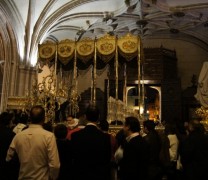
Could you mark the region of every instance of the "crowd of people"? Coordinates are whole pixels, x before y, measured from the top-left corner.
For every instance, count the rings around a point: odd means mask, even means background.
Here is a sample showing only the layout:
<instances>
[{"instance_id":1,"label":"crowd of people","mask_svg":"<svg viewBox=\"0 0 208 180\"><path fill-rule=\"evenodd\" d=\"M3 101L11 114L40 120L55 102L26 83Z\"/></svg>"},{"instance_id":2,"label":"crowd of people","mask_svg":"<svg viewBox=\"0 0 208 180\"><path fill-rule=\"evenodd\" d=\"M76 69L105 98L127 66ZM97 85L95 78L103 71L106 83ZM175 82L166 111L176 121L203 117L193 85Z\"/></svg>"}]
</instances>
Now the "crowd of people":
<instances>
[{"instance_id":1,"label":"crowd of people","mask_svg":"<svg viewBox=\"0 0 208 180\"><path fill-rule=\"evenodd\" d=\"M151 120L145 120L142 125L136 117L126 117L123 127L119 130L115 136L109 133L109 123L105 120L100 120L99 108L90 104L83 116L78 119L72 116L68 116L64 122L58 123L54 126L49 123L45 123L45 109L40 105L32 107L29 114L21 113L15 116L8 112L4 112L0 114L0 180L21 180L25 179L36 180L82 180L86 179L93 180L188 180L203 180L208 179L208 173L206 172L208 168L208 137L202 124L197 120L190 121L186 127L184 124L180 126L174 122L165 123L165 131L157 131L155 122Z\"/></svg>"}]
</instances>

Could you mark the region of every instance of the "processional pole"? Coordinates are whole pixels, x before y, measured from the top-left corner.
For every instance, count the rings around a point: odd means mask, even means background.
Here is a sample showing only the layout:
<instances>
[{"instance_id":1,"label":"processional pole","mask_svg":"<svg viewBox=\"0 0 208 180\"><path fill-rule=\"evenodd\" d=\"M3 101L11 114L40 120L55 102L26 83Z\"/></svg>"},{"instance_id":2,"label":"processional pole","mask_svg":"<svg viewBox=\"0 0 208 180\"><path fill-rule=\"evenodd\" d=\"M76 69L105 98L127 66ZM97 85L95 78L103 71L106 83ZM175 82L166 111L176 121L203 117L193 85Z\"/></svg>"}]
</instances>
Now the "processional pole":
<instances>
[{"instance_id":1,"label":"processional pole","mask_svg":"<svg viewBox=\"0 0 208 180\"><path fill-rule=\"evenodd\" d=\"M52 125L54 124L55 116L56 103L57 91L58 86L57 75L57 62L58 50L58 46L59 45L55 44L55 60L54 69L49 77L51 77L51 83L50 81L46 82L46 77L43 81L44 91L45 92L47 96L44 98L45 102L44 101L45 107L45 112L46 122L48 122L50 120L48 119L50 116ZM47 111L47 108L48 100L50 104L51 102L51 106Z\"/></svg>"},{"instance_id":2,"label":"processional pole","mask_svg":"<svg viewBox=\"0 0 208 180\"><path fill-rule=\"evenodd\" d=\"M92 104L93 102L93 78L94 80L93 73L93 65L91 68L91 94L90 92L91 96L90 99Z\"/></svg>"},{"instance_id":3,"label":"processional pole","mask_svg":"<svg viewBox=\"0 0 208 180\"><path fill-rule=\"evenodd\" d=\"M115 95L116 101L117 103L118 97L118 55L117 40L117 36L116 39L116 47L115 62L115 76L116 80L115 84L116 86L114 87L116 87L115 91Z\"/></svg>"},{"instance_id":4,"label":"processional pole","mask_svg":"<svg viewBox=\"0 0 208 180\"><path fill-rule=\"evenodd\" d=\"M141 64L141 53L140 55L141 51L140 40L139 42L140 38L138 36L138 99L139 113L140 117L141 115L141 110L140 106L141 102L141 68L140 70Z\"/></svg>"},{"instance_id":5,"label":"processional pole","mask_svg":"<svg viewBox=\"0 0 208 180\"><path fill-rule=\"evenodd\" d=\"M97 51L97 46L96 48L97 42L96 43L97 39L95 37L94 46L94 55L93 70L93 105L96 105L96 70L97 56L96 57Z\"/></svg>"},{"instance_id":6,"label":"processional pole","mask_svg":"<svg viewBox=\"0 0 208 180\"><path fill-rule=\"evenodd\" d=\"M58 85L57 76L57 57L58 53L57 55L58 51L58 47L57 49L58 45L56 43L56 48L55 61L55 67L54 72L55 76L54 74L55 80L55 96L56 98L57 88L57 83Z\"/></svg>"},{"instance_id":7,"label":"processional pole","mask_svg":"<svg viewBox=\"0 0 208 180\"><path fill-rule=\"evenodd\" d=\"M116 109L115 108L116 113L116 117L115 122L117 126L118 116L118 55L117 40L118 40L116 35L116 45L115 43L116 47L115 62L115 81L116 79L115 84L115 94L116 102L115 107Z\"/></svg>"},{"instance_id":8,"label":"processional pole","mask_svg":"<svg viewBox=\"0 0 208 180\"><path fill-rule=\"evenodd\" d=\"M141 61L140 63L141 69L142 73L141 71L142 86L142 99L143 113L143 119L144 117L144 113L146 113L145 110L145 93L144 78L144 70L143 63L143 59L141 58L142 63ZM142 41L140 44L141 48L142 47L142 43L141 45ZM139 49L142 50L142 48Z\"/></svg>"},{"instance_id":9,"label":"processional pole","mask_svg":"<svg viewBox=\"0 0 208 180\"><path fill-rule=\"evenodd\" d=\"M74 61L73 74L73 83L76 83L73 85L76 85L77 69L76 65L77 67L76 63L77 65L77 56L76 43L76 38L75 40L75 49L74 54L75 52L74 57Z\"/></svg>"},{"instance_id":10,"label":"processional pole","mask_svg":"<svg viewBox=\"0 0 208 180\"><path fill-rule=\"evenodd\" d=\"M74 57L73 72L73 80L72 84L71 97L70 96L72 103L70 103L70 114L75 115L74 104L75 106L74 97L74 96L77 91L77 51L76 44L77 46L77 41L75 38L75 46Z\"/></svg>"},{"instance_id":11,"label":"processional pole","mask_svg":"<svg viewBox=\"0 0 208 180\"><path fill-rule=\"evenodd\" d=\"M73 70L72 81L70 89L69 100L70 104L69 102L69 112L67 112L71 115L74 115L76 118L76 114L79 110L78 102L80 99L80 95L79 97L77 89L78 85L78 81L77 79L78 75L77 60L77 41L75 38L74 50L74 54L73 59L74 57L73 66Z\"/></svg>"},{"instance_id":12,"label":"processional pole","mask_svg":"<svg viewBox=\"0 0 208 180\"><path fill-rule=\"evenodd\" d=\"M124 75L123 73L124 77L124 83L123 96L123 101L125 105L127 105L126 94L127 80L126 74L127 75L126 71L127 67L126 69L126 62L124 65Z\"/></svg>"},{"instance_id":13,"label":"processional pole","mask_svg":"<svg viewBox=\"0 0 208 180\"><path fill-rule=\"evenodd\" d=\"M141 115L143 114L144 116L144 107L145 109L144 104L145 92L144 81L143 77L144 73L144 69L143 68L141 55L142 49L142 43L140 37L138 37L138 90L139 106L139 111L140 117L144 117L143 118L145 117ZM141 107L143 108L143 112L141 112Z\"/></svg>"},{"instance_id":14,"label":"processional pole","mask_svg":"<svg viewBox=\"0 0 208 180\"><path fill-rule=\"evenodd\" d=\"M53 103L54 108L53 115L54 118L52 118L52 124L54 124L55 114L55 105L57 94L58 85L57 74L57 64L58 60L57 62L58 58L57 60L58 56L58 46L56 43L56 47L55 62L55 67L54 72L55 76L54 74L55 83L54 81L55 88L53 89L55 90L53 102L54 104Z\"/></svg>"},{"instance_id":15,"label":"processional pole","mask_svg":"<svg viewBox=\"0 0 208 180\"><path fill-rule=\"evenodd\" d=\"M110 81L109 83L110 79L109 81L110 75L110 70L108 65L107 72L107 101L109 98L110 94L109 89L110 91L109 87L110 89Z\"/></svg>"}]
</instances>

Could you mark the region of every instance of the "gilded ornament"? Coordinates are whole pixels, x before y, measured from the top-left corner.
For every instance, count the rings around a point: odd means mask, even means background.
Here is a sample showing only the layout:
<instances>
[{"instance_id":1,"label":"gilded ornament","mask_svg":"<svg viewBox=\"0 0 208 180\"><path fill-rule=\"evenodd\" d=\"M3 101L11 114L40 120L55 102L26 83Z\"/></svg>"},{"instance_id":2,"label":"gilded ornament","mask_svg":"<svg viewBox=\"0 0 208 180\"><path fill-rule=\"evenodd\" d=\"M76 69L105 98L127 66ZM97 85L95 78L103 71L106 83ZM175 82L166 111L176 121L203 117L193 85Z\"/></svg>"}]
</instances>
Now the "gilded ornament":
<instances>
[{"instance_id":1,"label":"gilded ornament","mask_svg":"<svg viewBox=\"0 0 208 180\"><path fill-rule=\"evenodd\" d=\"M51 61L55 56L56 48L56 44L52 43L54 42L46 41L45 43L38 46L39 50L39 56L40 60L47 60Z\"/></svg>"}]
</instances>

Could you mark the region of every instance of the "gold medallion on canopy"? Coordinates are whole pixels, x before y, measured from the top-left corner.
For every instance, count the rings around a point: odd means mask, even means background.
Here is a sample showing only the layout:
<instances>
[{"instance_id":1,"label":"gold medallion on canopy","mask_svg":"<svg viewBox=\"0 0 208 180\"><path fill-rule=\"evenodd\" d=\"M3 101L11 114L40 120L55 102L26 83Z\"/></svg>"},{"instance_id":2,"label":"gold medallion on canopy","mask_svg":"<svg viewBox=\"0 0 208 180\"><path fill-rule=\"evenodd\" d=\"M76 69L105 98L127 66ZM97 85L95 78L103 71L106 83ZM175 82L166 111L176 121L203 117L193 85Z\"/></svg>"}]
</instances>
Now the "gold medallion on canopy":
<instances>
[{"instance_id":1,"label":"gold medallion on canopy","mask_svg":"<svg viewBox=\"0 0 208 180\"><path fill-rule=\"evenodd\" d=\"M84 39L78 42L77 42L76 46L77 54L78 58L81 59L82 62L86 64L94 55L93 53L94 51L94 40L89 38L84 38Z\"/></svg>"},{"instance_id":2,"label":"gold medallion on canopy","mask_svg":"<svg viewBox=\"0 0 208 180\"><path fill-rule=\"evenodd\" d=\"M46 41L44 44L40 44L38 45L39 51L39 56L40 60L43 60L50 61L54 59L56 52L56 44L50 41Z\"/></svg>"},{"instance_id":3,"label":"gold medallion on canopy","mask_svg":"<svg viewBox=\"0 0 208 180\"><path fill-rule=\"evenodd\" d=\"M68 64L70 60L72 60L74 54L75 46L75 41L74 41L67 39L65 40L63 40L59 42L57 50L58 52L58 58L63 65L64 63L64 65Z\"/></svg>"},{"instance_id":4,"label":"gold medallion on canopy","mask_svg":"<svg viewBox=\"0 0 208 180\"><path fill-rule=\"evenodd\" d=\"M99 56L102 60L105 63L107 63L111 60L115 53L113 52L115 52L116 44L116 38L115 36L111 36L108 34L103 37L102 37L97 40L97 48Z\"/></svg>"},{"instance_id":5,"label":"gold medallion on canopy","mask_svg":"<svg viewBox=\"0 0 208 180\"><path fill-rule=\"evenodd\" d=\"M119 53L127 60L125 61L130 61L135 57L136 57L138 53L137 54L138 50L138 46L140 45L140 40L138 36L133 35L129 33L125 35L126 36L121 37L117 40L117 44L119 48Z\"/></svg>"}]
</instances>

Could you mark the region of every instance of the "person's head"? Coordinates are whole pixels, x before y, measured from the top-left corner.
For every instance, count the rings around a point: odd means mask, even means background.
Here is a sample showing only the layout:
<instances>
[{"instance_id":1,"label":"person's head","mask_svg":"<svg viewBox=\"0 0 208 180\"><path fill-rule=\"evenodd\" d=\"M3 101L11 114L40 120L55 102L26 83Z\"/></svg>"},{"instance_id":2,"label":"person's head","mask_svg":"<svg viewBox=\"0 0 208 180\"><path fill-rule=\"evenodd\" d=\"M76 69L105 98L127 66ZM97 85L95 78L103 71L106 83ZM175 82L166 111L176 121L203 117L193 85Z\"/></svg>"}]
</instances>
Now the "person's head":
<instances>
[{"instance_id":1,"label":"person's head","mask_svg":"<svg viewBox=\"0 0 208 180\"><path fill-rule=\"evenodd\" d=\"M67 135L68 129L67 131L67 127L63 124L57 124L54 130L55 137L58 139L65 139Z\"/></svg>"},{"instance_id":2,"label":"person's head","mask_svg":"<svg viewBox=\"0 0 208 180\"><path fill-rule=\"evenodd\" d=\"M30 118L32 123L35 124L40 124L44 123L45 117L45 111L43 107L39 105L35 105L37 106L33 106L30 111Z\"/></svg>"},{"instance_id":3,"label":"person's head","mask_svg":"<svg viewBox=\"0 0 208 180\"><path fill-rule=\"evenodd\" d=\"M78 126L79 122L79 120L78 119L73 117L74 116L68 116L66 120L67 128L68 126L71 130L72 129Z\"/></svg>"},{"instance_id":4,"label":"person's head","mask_svg":"<svg viewBox=\"0 0 208 180\"><path fill-rule=\"evenodd\" d=\"M7 112L2 112L0 115L0 124L4 126L9 126L11 122L13 115Z\"/></svg>"},{"instance_id":5,"label":"person's head","mask_svg":"<svg viewBox=\"0 0 208 180\"><path fill-rule=\"evenodd\" d=\"M89 105L87 109L85 115L86 113L86 119L91 122L95 122L94 123L98 121L99 119L99 114L100 116L99 112L99 109L94 105Z\"/></svg>"},{"instance_id":6,"label":"person's head","mask_svg":"<svg viewBox=\"0 0 208 180\"><path fill-rule=\"evenodd\" d=\"M155 130L155 124L153 120L147 120L143 122L143 128L145 129L143 129L145 133L148 133Z\"/></svg>"},{"instance_id":7,"label":"person's head","mask_svg":"<svg viewBox=\"0 0 208 180\"><path fill-rule=\"evenodd\" d=\"M74 119L74 116L72 115L68 115L66 119L66 121L70 121Z\"/></svg>"},{"instance_id":8,"label":"person's head","mask_svg":"<svg viewBox=\"0 0 208 180\"><path fill-rule=\"evenodd\" d=\"M28 123L28 115L25 113L21 113L20 117L19 118L19 123L26 124Z\"/></svg>"},{"instance_id":9,"label":"person's head","mask_svg":"<svg viewBox=\"0 0 208 180\"><path fill-rule=\"evenodd\" d=\"M130 117L126 117L125 120L124 127L123 127L125 135L127 136L131 134L136 132L140 132L141 129L139 120L135 117L131 116Z\"/></svg>"},{"instance_id":10,"label":"person's head","mask_svg":"<svg viewBox=\"0 0 208 180\"><path fill-rule=\"evenodd\" d=\"M99 124L100 129L103 131L108 131L109 129L109 124L107 120L101 120Z\"/></svg>"}]
</instances>

